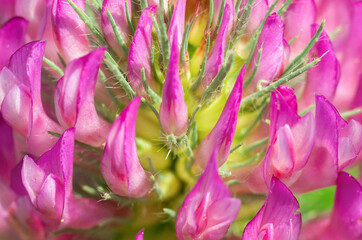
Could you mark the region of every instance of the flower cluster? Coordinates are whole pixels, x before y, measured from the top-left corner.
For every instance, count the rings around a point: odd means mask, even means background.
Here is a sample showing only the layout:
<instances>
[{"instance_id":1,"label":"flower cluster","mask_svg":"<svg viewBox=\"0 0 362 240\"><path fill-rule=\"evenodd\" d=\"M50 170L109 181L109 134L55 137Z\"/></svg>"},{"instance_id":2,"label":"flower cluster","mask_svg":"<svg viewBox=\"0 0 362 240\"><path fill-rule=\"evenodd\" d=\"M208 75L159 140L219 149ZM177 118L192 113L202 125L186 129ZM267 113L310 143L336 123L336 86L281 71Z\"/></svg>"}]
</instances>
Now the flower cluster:
<instances>
[{"instance_id":1,"label":"flower cluster","mask_svg":"<svg viewBox=\"0 0 362 240\"><path fill-rule=\"evenodd\" d=\"M81 0L0 0L0 174L0 239L40 240L87 239L193 239L214 240L223 239L314 240L319 239L362 240L362 0Z\"/></svg>"}]
</instances>

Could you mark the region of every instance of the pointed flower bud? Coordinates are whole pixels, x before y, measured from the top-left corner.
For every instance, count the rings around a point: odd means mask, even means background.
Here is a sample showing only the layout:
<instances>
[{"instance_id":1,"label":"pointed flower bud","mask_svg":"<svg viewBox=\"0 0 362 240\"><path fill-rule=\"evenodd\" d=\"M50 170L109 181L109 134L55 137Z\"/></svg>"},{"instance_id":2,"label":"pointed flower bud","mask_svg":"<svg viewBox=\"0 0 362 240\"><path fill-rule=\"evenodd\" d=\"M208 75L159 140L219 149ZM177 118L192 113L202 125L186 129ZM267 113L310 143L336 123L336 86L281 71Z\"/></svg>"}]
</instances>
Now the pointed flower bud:
<instances>
[{"instance_id":1,"label":"pointed flower bud","mask_svg":"<svg viewBox=\"0 0 362 240\"><path fill-rule=\"evenodd\" d=\"M301 223L301 215L299 211L299 203L290 190L277 178L273 177L270 184L270 189L267 198L265 202L257 214L246 226L243 233L243 240L266 239L271 240L275 239L286 240L297 240L300 231Z\"/></svg>"},{"instance_id":2,"label":"pointed flower bud","mask_svg":"<svg viewBox=\"0 0 362 240\"><path fill-rule=\"evenodd\" d=\"M156 6L152 6L145 9L142 13L129 49L129 56L127 62L127 77L131 86L137 94L146 98L147 94L143 86L142 81L142 77L141 73L142 67L145 72L146 80L150 87L154 90L156 89L157 85L152 75L151 66L151 50L152 28L152 21L151 14L154 14L156 10Z\"/></svg>"},{"instance_id":3,"label":"pointed flower bud","mask_svg":"<svg viewBox=\"0 0 362 240\"><path fill-rule=\"evenodd\" d=\"M226 4L223 17L220 28L212 49L210 54L207 60L205 70L205 75L200 84L197 90L197 94L201 95L209 85L217 74L222 66L224 59L224 55L226 40L228 29L228 25L230 17L230 11L231 5Z\"/></svg>"},{"instance_id":4,"label":"pointed flower bud","mask_svg":"<svg viewBox=\"0 0 362 240\"><path fill-rule=\"evenodd\" d=\"M88 53L90 49L89 48L89 42L87 36L86 26L75 11L70 5L67 0L54 0L52 10L52 22L56 41L58 46L60 50L64 55L65 60L70 61L76 58L78 58ZM85 0L73 0L74 3L85 12Z\"/></svg>"},{"instance_id":5,"label":"pointed flower bud","mask_svg":"<svg viewBox=\"0 0 362 240\"><path fill-rule=\"evenodd\" d=\"M259 65L253 80L255 84L260 80L272 81L279 76L281 72L283 67L283 63L285 56L286 47L284 39L284 25L283 21L280 16L275 13L267 18L264 26L257 43L256 50L251 61L247 72L247 76L249 76L253 70L257 61L258 55L259 54L258 49L262 49Z\"/></svg>"},{"instance_id":6,"label":"pointed flower bud","mask_svg":"<svg viewBox=\"0 0 362 240\"><path fill-rule=\"evenodd\" d=\"M144 230L145 229L141 229L138 233L135 238L135 240L143 240Z\"/></svg>"},{"instance_id":7,"label":"pointed flower bud","mask_svg":"<svg viewBox=\"0 0 362 240\"><path fill-rule=\"evenodd\" d=\"M176 40L178 49L180 50L180 47L182 43L183 33L184 35L185 21L185 16L186 0L177 0L176 3L170 23L168 31L168 37L170 45L173 45L174 41L175 38Z\"/></svg>"},{"instance_id":8,"label":"pointed flower bud","mask_svg":"<svg viewBox=\"0 0 362 240\"><path fill-rule=\"evenodd\" d=\"M85 199L76 199L73 194L72 184L73 166L74 140L74 129L69 129L63 134L59 140L51 150L43 154L36 162L29 156L24 157L21 173L22 182L31 201L35 209L40 213L40 217L48 228L54 230L60 227L87 228L96 225L102 218L112 216L107 209L103 209L102 205L93 200Z\"/></svg>"},{"instance_id":9,"label":"pointed flower bud","mask_svg":"<svg viewBox=\"0 0 362 240\"><path fill-rule=\"evenodd\" d=\"M211 156L213 149L218 148L219 150L217 157L217 165L220 166L226 161L230 151L231 144L233 140L235 133L237 118L239 111L240 104L242 96L243 83L243 79L245 71L245 65L241 70L238 77L236 81L233 89L225 105L220 117L218 121L212 130L202 141L197 147L195 151L195 161L200 167L204 168Z\"/></svg>"},{"instance_id":10,"label":"pointed flower bud","mask_svg":"<svg viewBox=\"0 0 362 240\"><path fill-rule=\"evenodd\" d=\"M169 62L168 69L165 81L163 86L162 97L162 102L160 106L159 114L162 127L166 134L171 135L180 136L186 133L187 129L188 119L188 109L184 99L182 86L181 84L179 72L179 51L177 43L177 31L176 36L173 40L171 50L171 54Z\"/></svg>"},{"instance_id":11,"label":"pointed flower bud","mask_svg":"<svg viewBox=\"0 0 362 240\"><path fill-rule=\"evenodd\" d=\"M344 172L339 172L337 180L333 212L329 216L307 222L302 229L300 239L303 240L326 239L346 239L357 240L362 238L362 187L360 183L350 175Z\"/></svg>"},{"instance_id":12,"label":"pointed flower bud","mask_svg":"<svg viewBox=\"0 0 362 240\"><path fill-rule=\"evenodd\" d=\"M138 198L144 196L151 188L151 183L146 173L140 164L137 152L135 132L136 117L141 98L136 96L122 112L115 121L110 129L102 158L101 167L102 174L111 190L118 195Z\"/></svg>"},{"instance_id":13,"label":"pointed flower bud","mask_svg":"<svg viewBox=\"0 0 362 240\"><path fill-rule=\"evenodd\" d=\"M7 65L10 57L20 46L24 44L28 23L29 22L24 19L19 17L15 17L6 22L0 29L0 46L3 46L2 51L0 57L0 70L5 66Z\"/></svg>"},{"instance_id":14,"label":"pointed flower bud","mask_svg":"<svg viewBox=\"0 0 362 240\"><path fill-rule=\"evenodd\" d=\"M130 30L127 22L126 9L125 3L127 5L130 19L132 17L131 4L131 0L124 1L112 0L104 0L102 5L101 18L101 22L102 30L108 43L109 43L113 50L120 56L124 55L123 51L119 45L116 38L110 21L107 14L107 10L110 12L115 21L116 25L118 28L122 38L124 42L128 45L130 41Z\"/></svg>"},{"instance_id":15,"label":"pointed flower bud","mask_svg":"<svg viewBox=\"0 0 362 240\"><path fill-rule=\"evenodd\" d=\"M75 127L76 131L75 133L78 140L93 146L100 146L105 142L107 131L109 127L108 123L100 117L97 114L94 103L94 98L95 90L99 68L105 51L105 48L100 48L81 58L74 60L68 64L64 75L57 83L54 98L56 113L58 120L64 128Z\"/></svg>"},{"instance_id":16,"label":"pointed flower bud","mask_svg":"<svg viewBox=\"0 0 362 240\"><path fill-rule=\"evenodd\" d=\"M302 107L307 107L313 103L313 99L316 94L320 95L324 95L327 99L332 100L334 97L340 77L340 65L337 58L333 48L332 43L329 38L325 31L322 31L318 41L315 44L309 53L310 57L314 58L318 58L322 57L321 61L314 67L309 69L307 72L306 84L301 101ZM319 26L317 25L311 25L312 35L314 35L317 30Z\"/></svg>"},{"instance_id":17,"label":"pointed flower bud","mask_svg":"<svg viewBox=\"0 0 362 240\"><path fill-rule=\"evenodd\" d=\"M241 204L240 199L232 198L229 191L218 174L216 160L217 150L213 152L213 153L203 173L194 187L186 197L177 218L176 225L176 235L179 240L188 239L206 239L215 240L222 239L225 235L231 223L234 221L238 214Z\"/></svg>"}]
</instances>

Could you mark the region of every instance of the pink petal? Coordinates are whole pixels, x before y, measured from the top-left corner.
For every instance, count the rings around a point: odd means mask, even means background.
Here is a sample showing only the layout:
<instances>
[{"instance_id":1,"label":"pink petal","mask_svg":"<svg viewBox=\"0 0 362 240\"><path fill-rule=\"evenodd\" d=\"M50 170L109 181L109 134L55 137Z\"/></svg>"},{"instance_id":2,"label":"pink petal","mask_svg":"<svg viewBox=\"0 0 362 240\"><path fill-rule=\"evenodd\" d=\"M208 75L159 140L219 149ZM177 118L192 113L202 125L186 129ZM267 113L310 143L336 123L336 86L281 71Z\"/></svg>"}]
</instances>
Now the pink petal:
<instances>
[{"instance_id":1,"label":"pink petal","mask_svg":"<svg viewBox=\"0 0 362 240\"><path fill-rule=\"evenodd\" d=\"M52 15L52 21L56 40L59 47L61 51L64 55L64 58L68 61L81 57L89 52L89 44L87 36L86 25L70 5L67 0L54 0L53 4ZM85 0L74 0L73 2L81 9L85 12Z\"/></svg>"},{"instance_id":2,"label":"pink petal","mask_svg":"<svg viewBox=\"0 0 362 240\"><path fill-rule=\"evenodd\" d=\"M12 128L23 136L27 136L29 129L29 120L31 108L31 97L29 96L29 92L25 89L23 85L19 87L15 85L8 92L4 99L2 103L1 108L2 115L4 119Z\"/></svg>"},{"instance_id":3,"label":"pink petal","mask_svg":"<svg viewBox=\"0 0 362 240\"><path fill-rule=\"evenodd\" d=\"M138 233L135 238L135 240L143 240L144 230L145 229L141 229Z\"/></svg>"},{"instance_id":4,"label":"pink petal","mask_svg":"<svg viewBox=\"0 0 362 240\"><path fill-rule=\"evenodd\" d=\"M353 6L354 0L315 0L317 12L317 18L316 22L318 23L322 21L322 20L326 20L324 28L329 35L333 34L334 32L339 31L334 41L334 45L338 48L344 48L343 43L346 38L347 38L350 31L351 25L351 17L353 10Z\"/></svg>"},{"instance_id":5,"label":"pink petal","mask_svg":"<svg viewBox=\"0 0 362 240\"><path fill-rule=\"evenodd\" d=\"M145 9L142 13L129 49L129 56L127 62L127 77L131 86L139 96L147 97L147 93L145 91L143 87L141 75L141 69L144 68L147 83L149 84L151 88L155 90L157 86L155 81L153 78L151 68L151 50L152 28L152 21L151 14L154 14L156 10L156 6L152 6Z\"/></svg>"},{"instance_id":6,"label":"pink petal","mask_svg":"<svg viewBox=\"0 0 362 240\"><path fill-rule=\"evenodd\" d=\"M40 155L51 148L56 141L56 137L50 135L47 131L62 132L62 129L51 119L47 116L43 108L41 97L41 69L45 45L45 42L40 41L36 41L27 44L18 49L12 56L9 63L9 69L15 77L16 81L12 83L17 85L17 90L8 92L9 98L5 97L4 102L6 98L10 99L10 92L12 92L11 96L13 100L6 103L7 107L5 107L3 102L3 108L7 108L6 112L16 110L12 113L15 118L16 114L20 114L18 104L25 101L26 103L26 117L19 117L15 122L7 122L22 135L27 137L27 151L35 155ZM5 119L10 120L4 116ZM18 124L20 126L14 126Z\"/></svg>"},{"instance_id":7,"label":"pink petal","mask_svg":"<svg viewBox=\"0 0 362 240\"><path fill-rule=\"evenodd\" d=\"M4 119L3 118L0 113L0 151L1 166L0 171L0 182L2 182L8 185L10 185L10 177L11 171L15 166L17 164L17 160L15 152L15 145L13 137L13 131L11 127L5 123Z\"/></svg>"},{"instance_id":8,"label":"pink petal","mask_svg":"<svg viewBox=\"0 0 362 240\"><path fill-rule=\"evenodd\" d=\"M15 14L16 16L20 16L29 21L29 24L27 33L27 37L31 39L32 40L42 39L42 36L45 28L46 10L47 5L47 1L39 0L27 0L25 5L23 1L16 0L14 5L15 9Z\"/></svg>"},{"instance_id":9,"label":"pink petal","mask_svg":"<svg viewBox=\"0 0 362 240\"><path fill-rule=\"evenodd\" d=\"M107 15L106 9L107 11L108 9L114 19L118 28L122 38L127 46L130 41L130 32L129 27L127 21L125 3L126 5L126 1L110 0L104 0L102 6L101 18L101 22L102 30L108 43L109 43L113 50L120 56L125 55L118 43L114 33L113 29ZM131 1L127 1L127 3L130 18L132 17Z\"/></svg>"},{"instance_id":10,"label":"pink petal","mask_svg":"<svg viewBox=\"0 0 362 240\"><path fill-rule=\"evenodd\" d=\"M143 196L150 190L151 186L150 180L140 164L137 153L135 134L135 128L137 112L141 99L139 96L131 101L114 122L109 132L101 164L102 174L111 190L117 194L123 196L134 197L138 198Z\"/></svg>"},{"instance_id":11,"label":"pink petal","mask_svg":"<svg viewBox=\"0 0 362 240\"><path fill-rule=\"evenodd\" d=\"M291 188L295 192L304 192L333 185L337 177L338 163L338 123L334 107L322 96L316 96L316 106L315 143L312 152L306 165L305 166L302 174L298 180Z\"/></svg>"},{"instance_id":12,"label":"pink petal","mask_svg":"<svg viewBox=\"0 0 362 240\"><path fill-rule=\"evenodd\" d=\"M205 167L211 156L213 149L218 148L219 150L217 157L217 163L219 167L226 161L229 154L230 149L235 133L237 118L239 111L240 104L242 96L243 79L245 71L245 65L241 70L238 77L236 81L233 89L225 105L220 117L218 121L212 130L202 141L195 150L195 160L198 165L203 168Z\"/></svg>"},{"instance_id":13,"label":"pink petal","mask_svg":"<svg viewBox=\"0 0 362 240\"><path fill-rule=\"evenodd\" d=\"M38 210L48 219L52 219L59 221L62 217L64 205L64 187L58 178L58 177L50 173L45 179L41 188L37 196L35 205Z\"/></svg>"},{"instance_id":14,"label":"pink petal","mask_svg":"<svg viewBox=\"0 0 362 240\"><path fill-rule=\"evenodd\" d=\"M4 67L0 72L0 107L1 105L3 100L6 95L11 89L14 85L19 85L20 83L16 76L6 67Z\"/></svg>"},{"instance_id":15,"label":"pink petal","mask_svg":"<svg viewBox=\"0 0 362 240\"><path fill-rule=\"evenodd\" d=\"M297 239L300 231L301 223L301 215L298 211L299 209L299 205L292 193L283 183L276 178L272 178L268 195L264 204L256 216L246 227L243 234L243 239L249 240L253 239L257 239L258 236L273 236L272 239L289 240Z\"/></svg>"},{"instance_id":16,"label":"pink petal","mask_svg":"<svg viewBox=\"0 0 362 240\"><path fill-rule=\"evenodd\" d=\"M341 48L343 51L340 58L341 70L341 76L340 81L338 85L335 97L333 101L339 109L348 109L353 103L354 99L357 95L358 86L359 82L359 76L361 72L362 66L361 56L362 48L362 31L360 25L362 21L362 2L358 1L354 1L351 3L347 3L348 7L352 7L352 12L348 15L351 19L349 24L347 26L343 25L341 29L350 27L350 32L347 39L341 44ZM342 9L338 9L338 11L342 11Z\"/></svg>"},{"instance_id":17,"label":"pink petal","mask_svg":"<svg viewBox=\"0 0 362 240\"><path fill-rule=\"evenodd\" d=\"M360 184L350 175L344 172L340 172L337 179L337 186L335 199L335 203L333 211L332 216L331 228L333 228L334 232L339 232L341 237L340 239L362 239L362 224L361 220L362 216L362 188Z\"/></svg>"},{"instance_id":18,"label":"pink petal","mask_svg":"<svg viewBox=\"0 0 362 240\"><path fill-rule=\"evenodd\" d=\"M262 48L262 53L258 69L253 80L255 84L260 80L273 81L279 75L282 68L284 57L284 24L282 19L275 13L268 17L266 21L263 29L261 33L252 59L248 69L248 75L250 75L253 70L257 60L258 56L258 50Z\"/></svg>"},{"instance_id":19,"label":"pink petal","mask_svg":"<svg viewBox=\"0 0 362 240\"><path fill-rule=\"evenodd\" d=\"M307 107L313 103L314 94L323 95L328 99L332 100L335 94L336 89L339 81L340 75L340 66L336 56L334 52L332 44L327 34L323 30L321 35L309 54L313 58L317 58L322 57L322 59L316 66L312 68L307 71L307 80L302 99L302 105L304 108ZM314 35L317 29L318 25L312 25L312 35Z\"/></svg>"},{"instance_id":20,"label":"pink petal","mask_svg":"<svg viewBox=\"0 0 362 240\"><path fill-rule=\"evenodd\" d=\"M216 157L217 151L214 152L203 173L194 187L190 192L185 199L177 218L176 227L176 235L178 239L221 239L226 233L232 221L234 221L239 211L241 203L239 199L231 198L231 195L229 191L218 174L216 163Z\"/></svg>"},{"instance_id":21,"label":"pink petal","mask_svg":"<svg viewBox=\"0 0 362 240\"><path fill-rule=\"evenodd\" d=\"M105 50L104 48L100 48L81 58L74 60L67 65L64 76L57 84L55 94L55 105L58 121L65 127L75 127L76 131L76 138L80 141L84 142L93 146L99 146L104 143L109 126L107 122L98 116L94 104L94 96L98 72Z\"/></svg>"},{"instance_id":22,"label":"pink petal","mask_svg":"<svg viewBox=\"0 0 362 240\"><path fill-rule=\"evenodd\" d=\"M284 15L285 25L285 37L288 42L296 37L295 41L291 45L291 55L290 62L306 47L310 40L310 29L311 25L315 23L316 17L316 8L314 0L294 0L290 5ZM320 37L321 41L324 38ZM315 31L312 34L314 35Z\"/></svg>"},{"instance_id":23,"label":"pink petal","mask_svg":"<svg viewBox=\"0 0 362 240\"><path fill-rule=\"evenodd\" d=\"M226 3L223 17L217 36L210 54L207 60L205 70L205 75L200 84L197 91L198 94L201 95L209 85L212 81L219 71L223 63L224 59L225 43L227 35L228 29L228 25L230 17L230 12L231 6Z\"/></svg>"},{"instance_id":24,"label":"pink petal","mask_svg":"<svg viewBox=\"0 0 362 240\"><path fill-rule=\"evenodd\" d=\"M0 16L0 25L2 25L7 21L14 15L15 15L15 8L14 10L15 4L15 0L0 0L0 4L2 7L2 14Z\"/></svg>"},{"instance_id":25,"label":"pink petal","mask_svg":"<svg viewBox=\"0 0 362 240\"><path fill-rule=\"evenodd\" d=\"M179 72L179 52L177 42L177 31L176 36L172 44L171 50L171 54L167 73L165 81L163 86L162 97L162 101L159 112L161 124L165 133L169 135L172 134L178 136L185 134L187 130L188 120L188 109L184 99L182 86L181 84Z\"/></svg>"},{"instance_id":26,"label":"pink petal","mask_svg":"<svg viewBox=\"0 0 362 240\"><path fill-rule=\"evenodd\" d=\"M29 22L24 19L19 17L15 17L6 22L0 29L0 46L2 46L2 49L0 59L0 69L7 65L10 57L20 46L24 44L25 40L25 36L28 24L28 23Z\"/></svg>"},{"instance_id":27,"label":"pink petal","mask_svg":"<svg viewBox=\"0 0 362 240\"><path fill-rule=\"evenodd\" d=\"M186 0L178 0L176 3L170 23L168 31L168 37L170 45L172 45L172 49L175 40L174 39L175 37L177 45L179 51L181 46L184 32L185 16ZM172 56L170 56L170 59L172 59Z\"/></svg>"}]
</instances>

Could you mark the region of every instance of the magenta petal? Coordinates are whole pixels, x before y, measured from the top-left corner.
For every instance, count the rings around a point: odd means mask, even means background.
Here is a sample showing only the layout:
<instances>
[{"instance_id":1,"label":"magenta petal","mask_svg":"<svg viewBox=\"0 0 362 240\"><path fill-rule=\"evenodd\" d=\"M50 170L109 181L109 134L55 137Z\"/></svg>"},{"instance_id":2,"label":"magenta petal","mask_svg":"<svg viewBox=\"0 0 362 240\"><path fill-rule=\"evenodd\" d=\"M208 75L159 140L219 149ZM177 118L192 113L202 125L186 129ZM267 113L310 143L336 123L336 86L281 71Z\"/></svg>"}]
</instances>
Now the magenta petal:
<instances>
[{"instance_id":1,"label":"magenta petal","mask_svg":"<svg viewBox=\"0 0 362 240\"><path fill-rule=\"evenodd\" d=\"M109 43L113 50L115 50L118 55L122 56L124 53L118 43L114 33L113 29L107 15L106 9L107 11L108 9L114 19L118 28L122 38L127 45L130 41L130 36L129 38L130 32L129 27L127 21L125 4L127 3L129 14L131 18L132 16L131 1L106 0L104 0L102 5L101 20L101 24L103 32L108 43Z\"/></svg>"},{"instance_id":2,"label":"magenta petal","mask_svg":"<svg viewBox=\"0 0 362 240\"><path fill-rule=\"evenodd\" d=\"M335 94L337 86L339 81L340 75L340 66L336 56L334 52L332 44L327 34L323 30L321 35L310 52L310 56L314 58L322 57L321 61L316 66L312 68L307 71L307 80L302 99L302 105L304 108L307 107L313 103L313 99L316 94L320 95L324 95L327 99L332 100ZM312 34L313 36L318 27L317 25L312 25Z\"/></svg>"},{"instance_id":3,"label":"magenta petal","mask_svg":"<svg viewBox=\"0 0 362 240\"><path fill-rule=\"evenodd\" d=\"M226 233L231 223L234 221L238 214L241 203L239 199L231 198L231 195L229 191L218 174L216 163L216 157L217 151L214 152L203 173L194 187L190 192L185 199L177 218L176 227L176 235L179 240L186 239L209 239L211 240L222 239Z\"/></svg>"},{"instance_id":4,"label":"magenta petal","mask_svg":"<svg viewBox=\"0 0 362 240\"><path fill-rule=\"evenodd\" d=\"M302 240L327 239L335 240L344 239L358 240L362 238L362 224L361 220L362 216L362 186L352 176L344 172L339 172L337 180L337 185L333 210L331 214L325 217L313 220L307 223L303 226L300 238Z\"/></svg>"},{"instance_id":5,"label":"magenta petal","mask_svg":"<svg viewBox=\"0 0 362 240\"><path fill-rule=\"evenodd\" d=\"M137 153L135 132L135 128L137 112L141 99L142 98L138 97L133 99L117 118L110 129L103 155L101 165L102 174L111 190L117 194L122 196L135 197L143 197L151 188L151 184L147 175L140 164Z\"/></svg>"},{"instance_id":6,"label":"magenta petal","mask_svg":"<svg viewBox=\"0 0 362 240\"><path fill-rule=\"evenodd\" d=\"M314 0L294 0L290 5L284 15L285 25L285 37L288 42L295 38L296 38L294 42L290 45L291 51L291 60L293 60L307 45L310 40L310 29L311 25L315 23L316 17L316 8ZM315 97L313 95L312 99Z\"/></svg>"},{"instance_id":7,"label":"magenta petal","mask_svg":"<svg viewBox=\"0 0 362 240\"><path fill-rule=\"evenodd\" d=\"M331 227L334 231L334 232L340 236L340 239L353 239L357 240L362 238L362 224L361 220L362 216L362 188L360 184L350 175L344 172L340 172L337 179L337 187L336 192L334 209L332 215Z\"/></svg>"},{"instance_id":8,"label":"magenta petal","mask_svg":"<svg viewBox=\"0 0 362 240\"><path fill-rule=\"evenodd\" d=\"M174 38L176 39L177 47L179 51L182 43L182 40L184 32L185 16L186 0L178 0L176 3L170 23L168 31L168 37L170 45L173 47L174 42ZM172 59L172 57L169 58Z\"/></svg>"},{"instance_id":9,"label":"magenta petal","mask_svg":"<svg viewBox=\"0 0 362 240\"><path fill-rule=\"evenodd\" d=\"M17 84L7 94L4 100L12 98L12 100L2 104L2 111L12 111L13 117L16 117L16 114L22 114L22 117L20 117L13 122L8 119L8 116L4 116L8 123L22 135L27 137L27 152L36 155L40 155L51 148L56 141L56 137L50 135L47 131L62 132L62 129L51 119L47 116L43 108L41 97L41 69L45 45L45 42L40 41L36 41L27 44L18 49L12 56L9 63L9 69L16 78L15 82L10 84ZM20 113L21 107L23 108L24 112ZM22 101L23 106L19 105Z\"/></svg>"},{"instance_id":10,"label":"magenta petal","mask_svg":"<svg viewBox=\"0 0 362 240\"><path fill-rule=\"evenodd\" d=\"M304 192L333 185L337 177L338 165L338 123L334 107L322 96L316 96L316 111L315 122L316 120L315 129L315 143L312 152L306 165L305 166L302 174L296 183L292 186L293 192Z\"/></svg>"},{"instance_id":11,"label":"magenta petal","mask_svg":"<svg viewBox=\"0 0 362 240\"><path fill-rule=\"evenodd\" d=\"M0 176L0 182L10 185L11 170L16 166L17 162L17 160L15 150L15 142L13 138L13 131L11 127L5 123L4 119L3 118L0 113L0 157L1 161Z\"/></svg>"},{"instance_id":12,"label":"magenta petal","mask_svg":"<svg viewBox=\"0 0 362 240\"><path fill-rule=\"evenodd\" d=\"M97 115L94 103L94 96L98 72L105 50L104 48L100 48L81 58L74 60L67 65L64 76L57 84L55 94L55 105L57 117L65 128L74 126L76 130L75 135L78 140L94 146L99 146L104 143L109 126L107 122Z\"/></svg>"},{"instance_id":13,"label":"magenta petal","mask_svg":"<svg viewBox=\"0 0 362 240\"><path fill-rule=\"evenodd\" d=\"M220 167L227 159L233 139L234 138L238 114L242 95L243 80L245 71L245 65L241 70L238 77L236 81L233 89L226 103L218 121L212 130L202 141L195 150L195 161L200 167L204 168L209 160L214 149L216 148L220 149L217 155L217 163Z\"/></svg>"},{"instance_id":14,"label":"magenta petal","mask_svg":"<svg viewBox=\"0 0 362 240\"><path fill-rule=\"evenodd\" d=\"M299 209L299 205L292 193L281 181L273 177L270 185L270 189L266 201L256 216L246 227L243 234L243 239L247 240L260 239L265 239L266 236L274 236L270 239L291 240L297 240L299 235L301 224L301 215L298 211Z\"/></svg>"},{"instance_id":15,"label":"magenta petal","mask_svg":"<svg viewBox=\"0 0 362 240\"><path fill-rule=\"evenodd\" d=\"M362 32L361 28L362 16L362 1L331 1L334 2L343 3L347 8L351 8L349 12L345 13L348 20L347 24L342 26L342 32L345 29L349 29L350 32L345 41L340 44L340 48L343 49L343 55L339 56L341 67L341 76L340 81L338 85L335 97L333 101L340 109L348 109L353 102L355 97L357 93L359 81L360 81L359 76L361 72L362 66L361 56L362 48ZM344 9L337 9L335 17L342 13ZM335 23L340 24L341 19L336 19ZM336 41L333 41L334 47Z\"/></svg>"},{"instance_id":16,"label":"magenta petal","mask_svg":"<svg viewBox=\"0 0 362 240\"><path fill-rule=\"evenodd\" d=\"M207 60L205 70L205 75L200 84L197 91L200 96L209 85L212 81L219 71L223 63L224 59L225 43L227 35L228 29L228 25L230 17L230 10L231 6L227 4L225 7L223 18L218 32L217 36L210 54Z\"/></svg>"},{"instance_id":17,"label":"magenta petal","mask_svg":"<svg viewBox=\"0 0 362 240\"><path fill-rule=\"evenodd\" d=\"M25 36L28 24L28 23L29 22L24 19L19 17L16 17L11 19L3 25L0 29L0 46L2 46L0 58L0 69L7 65L10 57L20 46L24 44L25 40ZM2 14L4 13L3 11Z\"/></svg>"},{"instance_id":18,"label":"magenta petal","mask_svg":"<svg viewBox=\"0 0 362 240\"><path fill-rule=\"evenodd\" d=\"M168 69L165 81L163 86L162 97L162 101L159 112L161 124L165 133L169 135L172 134L178 136L185 134L187 130L188 120L188 109L184 99L183 89L181 84L179 72L179 52L177 44L177 38L175 38L172 44L171 50L171 54L169 62Z\"/></svg>"},{"instance_id":19,"label":"magenta petal","mask_svg":"<svg viewBox=\"0 0 362 240\"><path fill-rule=\"evenodd\" d=\"M263 29L261 33L250 65L248 69L248 75L250 75L257 61L258 55L258 49L262 49L261 57L258 69L255 75L254 80L255 84L260 80L264 80L271 81L278 77L283 66L284 56L284 25L283 21L280 16L275 13L268 17L266 21Z\"/></svg>"},{"instance_id":20,"label":"magenta petal","mask_svg":"<svg viewBox=\"0 0 362 240\"><path fill-rule=\"evenodd\" d=\"M65 58L68 61L81 57L89 52L89 44L87 36L86 25L70 5L67 0L54 0L53 4L52 15L52 22L57 43ZM85 0L72 0L81 10L85 11Z\"/></svg>"},{"instance_id":21,"label":"magenta petal","mask_svg":"<svg viewBox=\"0 0 362 240\"><path fill-rule=\"evenodd\" d=\"M135 240L143 240L144 230L145 229L141 229L138 233L135 238Z\"/></svg>"},{"instance_id":22,"label":"magenta petal","mask_svg":"<svg viewBox=\"0 0 362 240\"><path fill-rule=\"evenodd\" d=\"M156 89L156 83L152 76L151 65L151 50L152 28L152 21L151 14L154 14L156 10L156 6L152 6L145 9L142 13L129 49L129 56L127 62L127 77L131 86L139 96L147 97L147 93L145 91L143 87L141 75L141 69L144 68L147 83L149 84L152 89Z\"/></svg>"}]
</instances>

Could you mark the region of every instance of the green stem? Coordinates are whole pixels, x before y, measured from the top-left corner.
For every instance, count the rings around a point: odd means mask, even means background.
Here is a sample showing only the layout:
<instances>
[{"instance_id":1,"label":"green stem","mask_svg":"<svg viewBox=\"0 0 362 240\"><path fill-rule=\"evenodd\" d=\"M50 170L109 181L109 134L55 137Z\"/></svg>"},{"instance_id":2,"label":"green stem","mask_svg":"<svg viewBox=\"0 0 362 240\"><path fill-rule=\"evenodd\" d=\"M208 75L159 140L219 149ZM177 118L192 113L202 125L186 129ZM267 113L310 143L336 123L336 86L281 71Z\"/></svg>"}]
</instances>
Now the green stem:
<instances>
[{"instance_id":1,"label":"green stem","mask_svg":"<svg viewBox=\"0 0 362 240\"><path fill-rule=\"evenodd\" d=\"M43 62L44 62L50 67L54 70L61 76L65 75L64 74L63 70L59 67L52 61L48 59L45 57L43 57Z\"/></svg>"},{"instance_id":2,"label":"green stem","mask_svg":"<svg viewBox=\"0 0 362 240\"><path fill-rule=\"evenodd\" d=\"M125 43L121 36L121 34L112 15L108 9L106 9L106 13L109 20L111 24L114 34L116 37L118 43L126 55L128 55L128 48Z\"/></svg>"}]
</instances>

